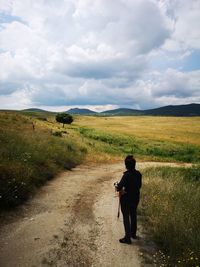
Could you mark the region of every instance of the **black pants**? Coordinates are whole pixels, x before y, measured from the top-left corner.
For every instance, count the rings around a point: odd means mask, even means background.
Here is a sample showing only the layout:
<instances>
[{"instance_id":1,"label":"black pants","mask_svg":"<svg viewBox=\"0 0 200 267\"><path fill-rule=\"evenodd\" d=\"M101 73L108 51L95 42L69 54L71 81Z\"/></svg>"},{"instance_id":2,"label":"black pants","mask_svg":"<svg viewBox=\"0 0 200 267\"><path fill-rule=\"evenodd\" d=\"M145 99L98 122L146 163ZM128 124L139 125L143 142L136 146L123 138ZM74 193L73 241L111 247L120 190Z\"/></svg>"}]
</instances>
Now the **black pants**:
<instances>
[{"instance_id":1,"label":"black pants","mask_svg":"<svg viewBox=\"0 0 200 267\"><path fill-rule=\"evenodd\" d=\"M121 209L123 216L123 220L125 232L125 237L129 238L132 236L136 236L137 228L137 208L139 201L135 201L131 203L128 201L122 199L121 202Z\"/></svg>"}]
</instances>

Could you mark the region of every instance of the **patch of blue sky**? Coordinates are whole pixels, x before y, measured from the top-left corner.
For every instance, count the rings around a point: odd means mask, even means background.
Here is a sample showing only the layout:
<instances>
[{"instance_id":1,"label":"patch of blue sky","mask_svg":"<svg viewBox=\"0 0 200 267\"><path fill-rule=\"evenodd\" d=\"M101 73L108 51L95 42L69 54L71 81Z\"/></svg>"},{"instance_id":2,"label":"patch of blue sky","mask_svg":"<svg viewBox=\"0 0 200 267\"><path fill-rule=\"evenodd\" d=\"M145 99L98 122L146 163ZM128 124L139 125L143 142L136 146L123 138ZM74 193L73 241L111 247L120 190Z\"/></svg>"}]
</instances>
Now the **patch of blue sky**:
<instances>
[{"instance_id":1,"label":"patch of blue sky","mask_svg":"<svg viewBox=\"0 0 200 267\"><path fill-rule=\"evenodd\" d=\"M194 50L189 56L184 59L182 63L182 67L181 70L184 71L191 71L200 70L200 50Z\"/></svg>"},{"instance_id":2,"label":"patch of blue sky","mask_svg":"<svg viewBox=\"0 0 200 267\"><path fill-rule=\"evenodd\" d=\"M0 48L0 54L5 53L7 50Z\"/></svg>"},{"instance_id":3,"label":"patch of blue sky","mask_svg":"<svg viewBox=\"0 0 200 267\"><path fill-rule=\"evenodd\" d=\"M169 68L176 69L181 69L182 67L183 59L182 59L179 57L181 56L176 53L163 53L161 56L160 54L154 57L152 57L149 63L149 65L150 69L161 72L163 72Z\"/></svg>"},{"instance_id":4,"label":"patch of blue sky","mask_svg":"<svg viewBox=\"0 0 200 267\"><path fill-rule=\"evenodd\" d=\"M166 53L166 52L161 55L158 55L151 58L149 65L150 69L158 71L163 72L169 68L176 69L182 71L187 71L185 72L199 70L200 68L200 50L192 50L194 51L189 51L188 55L182 55L181 53L171 52Z\"/></svg>"},{"instance_id":5,"label":"patch of blue sky","mask_svg":"<svg viewBox=\"0 0 200 267\"><path fill-rule=\"evenodd\" d=\"M14 21L17 21L23 23L25 22L19 17L17 16L14 16L10 14L0 11L0 24L6 23L10 23Z\"/></svg>"}]
</instances>

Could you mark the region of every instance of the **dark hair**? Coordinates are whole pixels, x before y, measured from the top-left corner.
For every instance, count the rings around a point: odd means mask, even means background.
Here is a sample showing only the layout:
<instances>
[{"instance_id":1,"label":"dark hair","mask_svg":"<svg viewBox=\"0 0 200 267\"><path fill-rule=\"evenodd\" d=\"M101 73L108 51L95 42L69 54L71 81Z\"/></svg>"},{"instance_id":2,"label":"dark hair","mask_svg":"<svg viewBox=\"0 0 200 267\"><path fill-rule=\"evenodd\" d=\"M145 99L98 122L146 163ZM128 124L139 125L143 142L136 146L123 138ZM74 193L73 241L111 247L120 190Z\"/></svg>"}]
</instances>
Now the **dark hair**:
<instances>
[{"instance_id":1,"label":"dark hair","mask_svg":"<svg viewBox=\"0 0 200 267\"><path fill-rule=\"evenodd\" d=\"M125 161L125 165L128 170L132 170L135 169L136 161L133 157L133 155L128 155L127 157L126 155Z\"/></svg>"}]
</instances>

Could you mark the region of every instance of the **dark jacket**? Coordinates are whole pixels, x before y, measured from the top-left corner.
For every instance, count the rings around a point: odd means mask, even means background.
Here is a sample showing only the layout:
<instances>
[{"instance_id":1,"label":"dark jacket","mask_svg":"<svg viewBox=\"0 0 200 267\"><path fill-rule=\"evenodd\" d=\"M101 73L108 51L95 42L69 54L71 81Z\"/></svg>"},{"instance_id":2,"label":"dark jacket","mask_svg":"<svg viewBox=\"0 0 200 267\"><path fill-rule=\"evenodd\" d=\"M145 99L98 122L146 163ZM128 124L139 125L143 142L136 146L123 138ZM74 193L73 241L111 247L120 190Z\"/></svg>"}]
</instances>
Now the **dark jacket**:
<instances>
[{"instance_id":1,"label":"dark jacket","mask_svg":"<svg viewBox=\"0 0 200 267\"><path fill-rule=\"evenodd\" d=\"M140 172L134 169L135 170L128 170L125 172L124 172L123 176L117 186L117 191L121 191L123 187L126 193L121 196L121 201L124 201L131 204L132 203L137 203L139 202L140 194L140 189L142 185L142 176Z\"/></svg>"}]
</instances>

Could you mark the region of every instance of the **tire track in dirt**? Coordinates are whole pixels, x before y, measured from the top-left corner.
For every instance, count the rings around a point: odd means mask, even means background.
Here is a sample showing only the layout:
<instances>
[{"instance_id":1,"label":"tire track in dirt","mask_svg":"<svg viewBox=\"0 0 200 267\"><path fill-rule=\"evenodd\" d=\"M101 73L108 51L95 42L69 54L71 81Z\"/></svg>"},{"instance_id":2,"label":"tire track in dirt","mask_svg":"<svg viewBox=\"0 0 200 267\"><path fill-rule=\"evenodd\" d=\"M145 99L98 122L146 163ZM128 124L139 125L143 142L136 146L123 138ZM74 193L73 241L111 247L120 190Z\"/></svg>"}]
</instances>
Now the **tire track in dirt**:
<instances>
[{"instance_id":1,"label":"tire track in dirt","mask_svg":"<svg viewBox=\"0 0 200 267\"><path fill-rule=\"evenodd\" d=\"M94 241L95 237L96 225L92 209L92 204L98 192L98 188L97 183L101 184L104 180L108 179L110 165L102 165L100 166L80 166L69 172L64 172L41 188L35 196L26 203L14 211L5 213L0 215L0 237L1 241L0 246L0 267L7 267L60 266L91 266L92 259L95 249ZM118 165L112 165L113 167Z\"/></svg>"},{"instance_id":2,"label":"tire track in dirt","mask_svg":"<svg viewBox=\"0 0 200 267\"><path fill-rule=\"evenodd\" d=\"M108 173L107 168L101 168L101 176L96 176L100 178L92 180L85 184L81 192L77 196L77 198L71 208L70 214L71 214L70 220L68 222L68 228L63 231L63 240L60 242L58 247L51 250L46 258L46 263L51 266L82 266L86 267L94 265L94 259L96 256L97 249L97 245L95 241L99 233L99 224L96 220L93 208L94 201L99 194L99 187L105 182L112 178L110 173ZM102 175L105 171L107 174Z\"/></svg>"}]
</instances>

